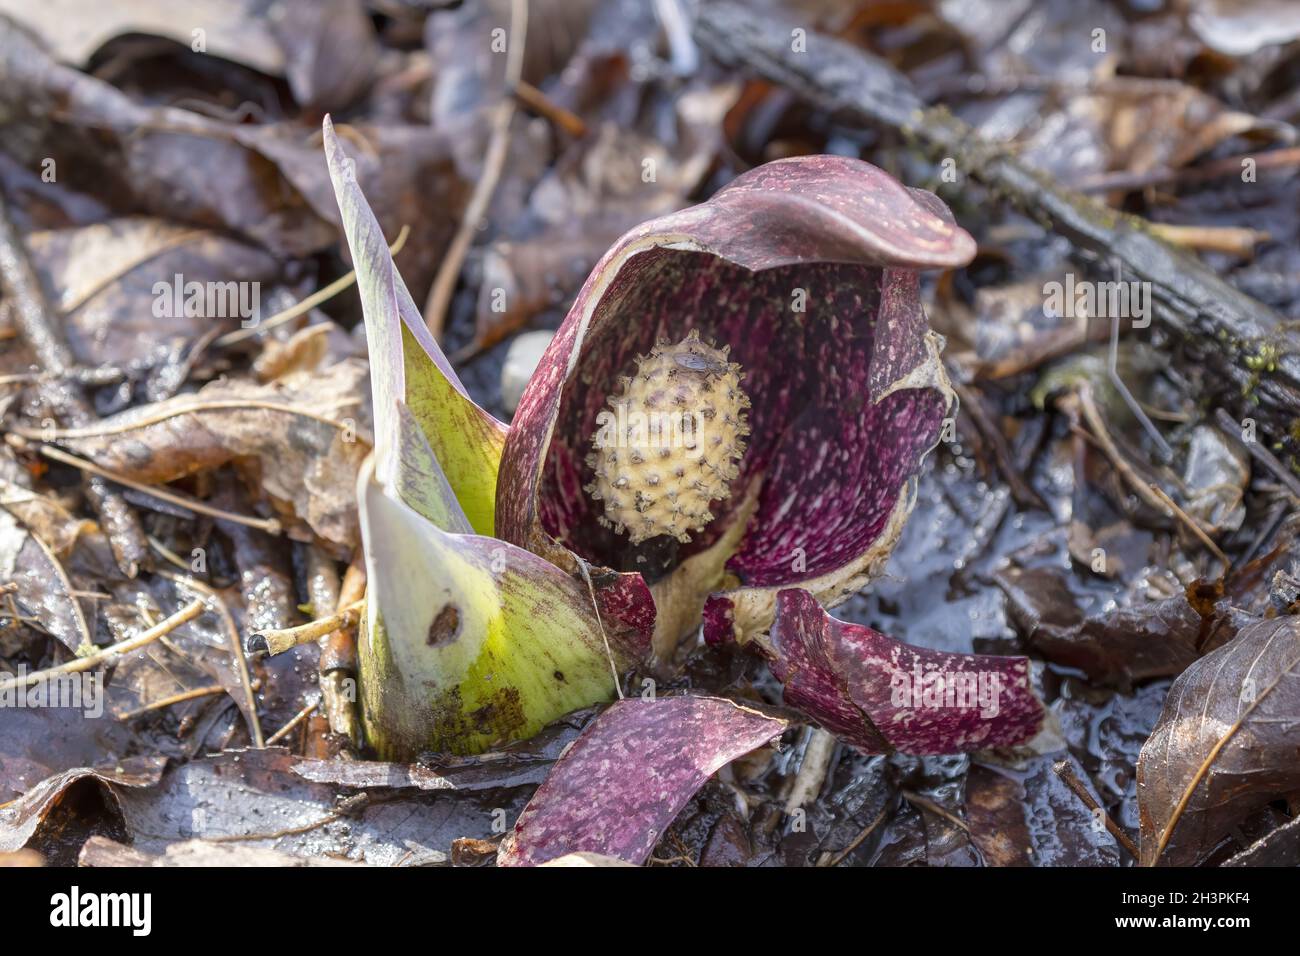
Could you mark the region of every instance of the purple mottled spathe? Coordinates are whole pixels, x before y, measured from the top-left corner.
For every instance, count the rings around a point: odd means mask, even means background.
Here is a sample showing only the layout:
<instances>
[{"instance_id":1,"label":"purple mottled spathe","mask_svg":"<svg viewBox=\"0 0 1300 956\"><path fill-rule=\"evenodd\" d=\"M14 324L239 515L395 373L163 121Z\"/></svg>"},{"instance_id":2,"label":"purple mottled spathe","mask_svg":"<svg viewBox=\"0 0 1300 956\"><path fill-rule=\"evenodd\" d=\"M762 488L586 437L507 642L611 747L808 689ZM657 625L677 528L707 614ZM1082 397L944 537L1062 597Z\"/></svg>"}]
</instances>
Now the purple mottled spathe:
<instances>
[{"instance_id":1,"label":"purple mottled spathe","mask_svg":"<svg viewBox=\"0 0 1300 956\"><path fill-rule=\"evenodd\" d=\"M504 866L532 866L575 852L594 852L638 865L646 861L664 829L709 777L728 763L783 733L786 722L724 699L689 696L644 700L635 697L615 703L587 728L555 766L531 799L499 850L498 863Z\"/></svg>"},{"instance_id":2,"label":"purple mottled spathe","mask_svg":"<svg viewBox=\"0 0 1300 956\"><path fill-rule=\"evenodd\" d=\"M576 573L582 563L619 572L629 569L627 539L599 524L600 506L583 489L593 476L585 461L600 413L619 381L658 340L681 341L692 328L717 346L727 345L744 372L743 387L752 401L749 443L730 497L713 505L715 520L675 555L676 566L718 542L753 500L743 539L725 569L740 592L763 592L764 598L735 605L752 629L755 604L769 609L777 588L803 584L830 603L853 591L878 564L886 531L896 531L900 506L950 407L951 393L917 370L937 364L920 301L917 269L957 267L970 260L976 247L935 196L905 187L870 164L844 157L814 156L774 162L743 175L705 203L644 224L622 237L593 270L525 392L504 449L496 516L497 534ZM646 619L632 573L609 573L597 589L618 591L620 598L601 602L621 625L635 627ZM710 639L725 639L731 618L716 608L710 613Z\"/></svg>"},{"instance_id":3,"label":"purple mottled spathe","mask_svg":"<svg viewBox=\"0 0 1300 956\"><path fill-rule=\"evenodd\" d=\"M907 645L863 625L842 622L828 615L812 595L798 588L780 591L768 646L773 673L784 683L783 701L810 715L842 739L867 753L901 752L920 755L952 754L1024 743L1039 731L1045 711L1030 687L1028 658L946 653Z\"/></svg>"}]
</instances>

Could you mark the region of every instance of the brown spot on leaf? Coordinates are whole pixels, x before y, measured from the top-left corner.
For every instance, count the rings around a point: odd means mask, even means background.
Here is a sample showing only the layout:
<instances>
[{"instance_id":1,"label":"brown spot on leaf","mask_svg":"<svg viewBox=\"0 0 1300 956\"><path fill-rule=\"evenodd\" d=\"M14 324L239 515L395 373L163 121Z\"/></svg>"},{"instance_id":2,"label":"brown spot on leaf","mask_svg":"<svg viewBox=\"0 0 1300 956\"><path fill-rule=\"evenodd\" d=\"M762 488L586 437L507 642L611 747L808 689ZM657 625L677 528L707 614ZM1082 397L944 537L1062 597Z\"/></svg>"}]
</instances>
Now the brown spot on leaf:
<instances>
[{"instance_id":1,"label":"brown spot on leaf","mask_svg":"<svg viewBox=\"0 0 1300 956\"><path fill-rule=\"evenodd\" d=\"M450 603L443 606L430 625L426 640L428 646L437 647L455 640L459 633L460 627L460 612L455 605Z\"/></svg>"}]
</instances>

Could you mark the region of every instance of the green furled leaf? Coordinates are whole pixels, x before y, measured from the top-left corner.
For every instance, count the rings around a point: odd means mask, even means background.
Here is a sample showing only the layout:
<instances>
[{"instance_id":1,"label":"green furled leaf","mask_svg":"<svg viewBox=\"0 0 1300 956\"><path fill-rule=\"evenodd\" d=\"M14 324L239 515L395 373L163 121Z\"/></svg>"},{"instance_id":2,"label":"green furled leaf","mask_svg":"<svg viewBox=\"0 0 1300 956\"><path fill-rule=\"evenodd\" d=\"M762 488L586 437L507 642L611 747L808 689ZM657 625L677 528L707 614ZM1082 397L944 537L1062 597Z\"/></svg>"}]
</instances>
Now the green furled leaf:
<instances>
[{"instance_id":1,"label":"green furled leaf","mask_svg":"<svg viewBox=\"0 0 1300 956\"><path fill-rule=\"evenodd\" d=\"M354 265L365 318L375 412L376 472L383 485L409 491L412 482L396 477L405 464L397 450L399 438L398 402L404 403L420 427L473 529L484 536L494 534L497 475L507 427L473 402L427 328L393 262L378 223L357 183L354 161L346 156L327 116L323 130L326 157Z\"/></svg>"},{"instance_id":2,"label":"green furled leaf","mask_svg":"<svg viewBox=\"0 0 1300 956\"><path fill-rule=\"evenodd\" d=\"M461 534L472 534L473 530L422 429L404 403L398 402L396 415L398 464L394 477L394 490L398 499L408 505L443 531Z\"/></svg>"},{"instance_id":3,"label":"green furled leaf","mask_svg":"<svg viewBox=\"0 0 1300 956\"><path fill-rule=\"evenodd\" d=\"M611 664L589 594L575 580L541 558L497 539L445 532L390 494L375 479L372 459L359 477L358 498L368 577L367 630L360 644L360 702L367 739L384 759L408 760L427 750L469 755L532 734L564 714L612 697L616 689Z\"/></svg>"}]
</instances>

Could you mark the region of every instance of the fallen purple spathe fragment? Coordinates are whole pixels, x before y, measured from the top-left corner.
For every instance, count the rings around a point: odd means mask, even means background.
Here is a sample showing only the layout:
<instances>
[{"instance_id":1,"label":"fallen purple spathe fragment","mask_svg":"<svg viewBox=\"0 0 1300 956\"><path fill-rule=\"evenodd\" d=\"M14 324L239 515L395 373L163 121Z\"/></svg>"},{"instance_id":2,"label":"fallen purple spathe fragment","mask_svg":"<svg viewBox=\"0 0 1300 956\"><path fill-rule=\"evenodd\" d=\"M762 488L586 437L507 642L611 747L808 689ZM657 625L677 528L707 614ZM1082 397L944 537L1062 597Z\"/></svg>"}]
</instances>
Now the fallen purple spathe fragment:
<instances>
[{"instance_id":1,"label":"fallen purple spathe fragment","mask_svg":"<svg viewBox=\"0 0 1300 956\"><path fill-rule=\"evenodd\" d=\"M784 684L783 701L811 716L843 740L868 753L902 752L920 755L951 754L1025 743L1039 731L1044 715L1043 706L1030 687L1028 658L946 653L904 644L868 627L840 621L827 614L812 595L802 589L786 589L778 594L775 619L768 638L759 640L775 675Z\"/></svg>"},{"instance_id":2,"label":"fallen purple spathe fragment","mask_svg":"<svg viewBox=\"0 0 1300 956\"><path fill-rule=\"evenodd\" d=\"M829 607L856 591L882 569L910 511L921 461L937 442L955 401L939 356L941 340L930 330L920 300L918 270L959 267L971 259L976 246L934 195L905 187L868 163L831 155L777 161L743 174L705 203L640 225L617 241L591 273L523 395L503 452L496 508L496 534L576 574L586 567L604 569L595 582L603 608L618 626L653 624L655 647L662 658L704 618L709 639L748 641L768 628L779 589L802 586ZM713 501L711 522L686 541L647 555L601 521L604 509L586 490L595 475L587 457L600 415L621 381L658 342L680 343L694 332L738 363L749 407L747 445L726 499Z\"/></svg>"},{"instance_id":3,"label":"fallen purple spathe fragment","mask_svg":"<svg viewBox=\"0 0 1300 956\"><path fill-rule=\"evenodd\" d=\"M648 858L661 834L706 780L724 765L777 737L787 726L786 722L721 698L688 696L656 699L624 699L610 706L572 745L534 795L501 845L497 863L504 866L533 866L573 853L592 852L639 865Z\"/></svg>"}]
</instances>

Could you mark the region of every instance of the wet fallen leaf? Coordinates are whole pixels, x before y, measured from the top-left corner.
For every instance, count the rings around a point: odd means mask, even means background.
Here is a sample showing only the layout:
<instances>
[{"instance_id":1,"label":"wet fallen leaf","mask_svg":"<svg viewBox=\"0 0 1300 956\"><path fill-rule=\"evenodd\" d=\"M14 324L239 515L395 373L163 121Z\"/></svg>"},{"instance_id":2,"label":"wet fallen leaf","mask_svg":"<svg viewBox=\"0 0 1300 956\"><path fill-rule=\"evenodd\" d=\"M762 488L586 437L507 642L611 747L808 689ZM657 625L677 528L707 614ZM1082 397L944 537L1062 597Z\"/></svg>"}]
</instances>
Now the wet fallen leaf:
<instances>
[{"instance_id":1,"label":"wet fallen leaf","mask_svg":"<svg viewBox=\"0 0 1300 956\"><path fill-rule=\"evenodd\" d=\"M28 240L34 264L49 288L58 292L52 304L63 313L64 323L75 358L89 367L104 364L130 368L147 366L165 356L174 341L192 342L214 328L236 329L242 321L269 317L262 304L262 286L268 289L281 268L271 256L253 246L213 232L178 226L163 220L146 217L126 217L83 227L33 233ZM202 306L186 307L191 282L204 290ZM209 288L221 290L210 297Z\"/></svg>"},{"instance_id":2,"label":"wet fallen leaf","mask_svg":"<svg viewBox=\"0 0 1300 956\"><path fill-rule=\"evenodd\" d=\"M1158 724L1142 750L1137 769L1141 819L1141 862L1145 865L1192 865L1251 812L1300 790L1300 763L1294 758L1300 743L1300 618L1286 617L1258 623L1242 631L1235 640L1191 665L1172 685Z\"/></svg>"},{"instance_id":3,"label":"wet fallen leaf","mask_svg":"<svg viewBox=\"0 0 1300 956\"><path fill-rule=\"evenodd\" d=\"M1300 816L1271 831L1223 863L1224 866L1254 866L1293 867L1300 866Z\"/></svg>"},{"instance_id":4,"label":"wet fallen leaf","mask_svg":"<svg viewBox=\"0 0 1300 956\"><path fill-rule=\"evenodd\" d=\"M1063 783L1052 767L1061 755L1049 754L1035 757L1022 767L973 767L967 779L967 819L970 823L972 840L979 848L987 866L1116 866L1120 861L1120 847L1095 814ZM1077 775L1084 776L1076 759L1068 758Z\"/></svg>"},{"instance_id":5,"label":"wet fallen leaf","mask_svg":"<svg viewBox=\"0 0 1300 956\"><path fill-rule=\"evenodd\" d=\"M1078 668L1099 681L1126 686L1156 677L1176 676L1205 652L1229 640L1249 618L1236 612L1227 602L1217 598L1211 585L1194 586L1169 598L1088 614L1080 607L1064 573L1054 569L1009 569L995 576L998 584L1008 596L1010 613L1023 637L1048 659L1065 666Z\"/></svg>"},{"instance_id":6,"label":"wet fallen leaf","mask_svg":"<svg viewBox=\"0 0 1300 956\"><path fill-rule=\"evenodd\" d=\"M0 512L0 577L11 586L11 599L7 602L11 627L33 624L52 635L69 650L76 653L91 645L93 636L78 594L59 558L41 538L29 532L9 509ZM9 486L11 492L25 498L19 490Z\"/></svg>"},{"instance_id":7,"label":"wet fallen leaf","mask_svg":"<svg viewBox=\"0 0 1300 956\"><path fill-rule=\"evenodd\" d=\"M231 752L196 760L169 770L156 786L119 792L118 799L133 848L151 854L167 854L168 846L191 838L270 850L300 858L335 858L391 866L446 862L453 840L463 837L492 838L496 808L511 815L524 802L520 791L484 791L465 795L387 787L359 790L311 781L293 772L302 759L277 748Z\"/></svg>"},{"instance_id":8,"label":"wet fallen leaf","mask_svg":"<svg viewBox=\"0 0 1300 956\"><path fill-rule=\"evenodd\" d=\"M111 797L132 788L150 787L159 781L167 760L160 756L126 758L99 770L86 767L73 768L51 776L30 787L22 796L0 808L0 852L12 852L23 848L36 834L43 821L74 784L87 780L101 785L101 789Z\"/></svg>"},{"instance_id":9,"label":"wet fallen leaf","mask_svg":"<svg viewBox=\"0 0 1300 956\"><path fill-rule=\"evenodd\" d=\"M46 778L80 767L110 764L138 747L139 742L127 727L111 719L102 719L104 700L101 695L92 708L88 697L84 708L68 706L4 706L0 729L0 805L29 792ZM103 694L102 679L97 693Z\"/></svg>"},{"instance_id":10,"label":"wet fallen leaf","mask_svg":"<svg viewBox=\"0 0 1300 956\"><path fill-rule=\"evenodd\" d=\"M264 848L234 843L223 843L194 839L166 845L160 854L147 853L101 836L92 836L83 846L77 860L78 866L91 867L333 867L362 865L345 860L328 857L300 857Z\"/></svg>"}]
</instances>

